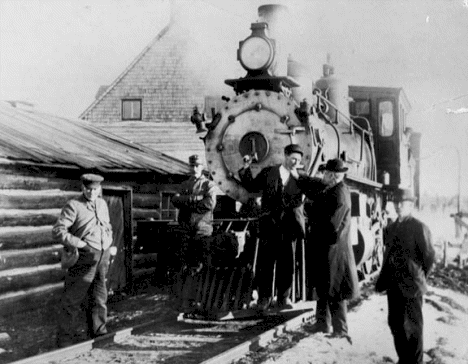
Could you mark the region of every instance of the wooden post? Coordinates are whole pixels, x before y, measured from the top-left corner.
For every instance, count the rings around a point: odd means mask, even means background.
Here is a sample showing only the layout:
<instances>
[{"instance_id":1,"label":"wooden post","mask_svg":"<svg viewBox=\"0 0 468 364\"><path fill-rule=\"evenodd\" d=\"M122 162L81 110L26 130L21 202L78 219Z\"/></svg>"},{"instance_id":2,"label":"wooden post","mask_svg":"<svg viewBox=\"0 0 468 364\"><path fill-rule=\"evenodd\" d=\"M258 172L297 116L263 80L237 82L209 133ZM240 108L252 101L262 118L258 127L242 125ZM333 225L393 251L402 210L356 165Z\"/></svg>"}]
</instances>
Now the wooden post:
<instances>
[{"instance_id":1,"label":"wooden post","mask_svg":"<svg viewBox=\"0 0 468 364\"><path fill-rule=\"evenodd\" d=\"M302 282L302 301L306 302L306 268L305 249L305 239L301 239L301 258L302 279L301 284Z\"/></svg>"}]
</instances>

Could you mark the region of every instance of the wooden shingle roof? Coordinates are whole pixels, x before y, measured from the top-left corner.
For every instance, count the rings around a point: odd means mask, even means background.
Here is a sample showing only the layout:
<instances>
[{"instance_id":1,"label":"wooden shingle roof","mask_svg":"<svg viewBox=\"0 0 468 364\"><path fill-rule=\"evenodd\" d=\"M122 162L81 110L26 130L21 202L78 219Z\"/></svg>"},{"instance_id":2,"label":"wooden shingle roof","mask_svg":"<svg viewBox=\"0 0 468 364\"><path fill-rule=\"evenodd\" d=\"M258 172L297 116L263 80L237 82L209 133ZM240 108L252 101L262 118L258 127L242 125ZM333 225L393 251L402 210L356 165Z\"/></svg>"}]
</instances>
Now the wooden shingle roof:
<instances>
[{"instance_id":1,"label":"wooden shingle roof","mask_svg":"<svg viewBox=\"0 0 468 364\"><path fill-rule=\"evenodd\" d=\"M196 128L191 122L166 122L162 123L140 122L120 122L118 123L93 123L93 125L130 141L135 141L144 146L161 152L182 161L187 162L190 155L197 154L204 160L205 156L205 151L204 142L199 138L205 134L196 134Z\"/></svg>"},{"instance_id":2,"label":"wooden shingle roof","mask_svg":"<svg viewBox=\"0 0 468 364\"><path fill-rule=\"evenodd\" d=\"M25 163L33 163L46 166L65 166L99 170L103 172L156 172L162 174L185 174L189 171L187 163L136 143L130 141L94 126L88 122L79 119L60 117L32 109L28 110L19 109L6 102L0 102L0 164Z\"/></svg>"}]
</instances>

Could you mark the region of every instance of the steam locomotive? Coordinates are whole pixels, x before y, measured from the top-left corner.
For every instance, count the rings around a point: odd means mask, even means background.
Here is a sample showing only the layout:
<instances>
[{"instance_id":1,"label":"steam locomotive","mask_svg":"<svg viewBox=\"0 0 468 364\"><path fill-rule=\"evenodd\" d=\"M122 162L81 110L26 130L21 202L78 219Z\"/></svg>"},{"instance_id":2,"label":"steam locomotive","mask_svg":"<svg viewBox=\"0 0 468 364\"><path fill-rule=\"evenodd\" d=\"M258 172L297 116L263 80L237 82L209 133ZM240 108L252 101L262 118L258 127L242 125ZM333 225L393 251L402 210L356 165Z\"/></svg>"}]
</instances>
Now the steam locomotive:
<instances>
[{"instance_id":1,"label":"steam locomotive","mask_svg":"<svg viewBox=\"0 0 468 364\"><path fill-rule=\"evenodd\" d=\"M391 208L394 191L399 188L411 188L419 196L419 165L420 135L406 126L410 105L404 91L400 88L350 86L336 76L329 58L323 68L323 76L314 83L308 77L303 66L289 57L284 57L284 44L280 43L281 14L286 10L280 5L264 5L259 8L259 21L251 25L252 34L239 43L237 58L247 73L244 77L224 81L235 90L236 96L225 100L224 105L214 112L212 120L204 125L200 115L193 114L192 120L200 130L207 129L204 138L207 166L214 181L229 198L246 206L254 197L241 184L237 172L243 165L245 156L250 156L253 161L251 168L254 176L264 167L282 163L284 146L293 143L301 145L304 155L302 160L304 172L315 177L320 165L333 158L341 158L349 167L346 180L351 192L353 249L361 278L379 269L383 253L382 231ZM252 259L233 270L223 273L222 268L216 268L199 279L199 297L203 308L209 311L220 311L248 308L251 293L254 289L251 281L255 275L255 247ZM310 290L307 286L304 245L297 247L298 266L292 299L308 299ZM229 231L235 223L246 222L237 231L237 237L244 242L254 238L254 232L249 230L249 219L221 219L217 223Z\"/></svg>"}]
</instances>

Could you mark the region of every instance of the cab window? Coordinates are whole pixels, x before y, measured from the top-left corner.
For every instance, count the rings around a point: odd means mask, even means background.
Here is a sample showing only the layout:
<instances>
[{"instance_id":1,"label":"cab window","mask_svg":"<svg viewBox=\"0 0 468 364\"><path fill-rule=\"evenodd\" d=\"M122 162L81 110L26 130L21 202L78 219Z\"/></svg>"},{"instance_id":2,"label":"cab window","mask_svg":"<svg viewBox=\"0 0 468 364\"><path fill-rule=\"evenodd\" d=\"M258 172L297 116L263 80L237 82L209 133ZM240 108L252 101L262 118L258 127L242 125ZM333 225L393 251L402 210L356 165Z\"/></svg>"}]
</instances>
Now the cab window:
<instances>
[{"instance_id":1,"label":"cab window","mask_svg":"<svg viewBox=\"0 0 468 364\"><path fill-rule=\"evenodd\" d=\"M394 128L394 124L393 103L390 101L381 101L378 106L379 124L379 132L380 136L387 137L393 135Z\"/></svg>"},{"instance_id":2,"label":"cab window","mask_svg":"<svg viewBox=\"0 0 468 364\"><path fill-rule=\"evenodd\" d=\"M366 100L356 100L354 104L354 114L357 116L366 116L370 115L370 102Z\"/></svg>"}]
</instances>

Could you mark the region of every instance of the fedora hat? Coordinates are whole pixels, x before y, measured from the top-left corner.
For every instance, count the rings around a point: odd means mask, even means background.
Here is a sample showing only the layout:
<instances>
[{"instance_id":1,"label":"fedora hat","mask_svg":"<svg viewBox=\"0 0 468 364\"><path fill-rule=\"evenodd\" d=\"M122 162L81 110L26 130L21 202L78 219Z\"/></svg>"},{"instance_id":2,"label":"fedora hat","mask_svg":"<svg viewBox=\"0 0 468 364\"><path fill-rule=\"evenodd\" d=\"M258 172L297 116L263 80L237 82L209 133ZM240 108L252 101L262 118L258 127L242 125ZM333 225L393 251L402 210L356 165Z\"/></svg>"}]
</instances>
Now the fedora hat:
<instances>
[{"instance_id":1,"label":"fedora hat","mask_svg":"<svg viewBox=\"0 0 468 364\"><path fill-rule=\"evenodd\" d=\"M344 162L340 159L335 158L337 159L332 159L328 160L326 164L322 165L322 170L326 171L337 172L344 172L348 171L348 167L345 167Z\"/></svg>"},{"instance_id":2,"label":"fedora hat","mask_svg":"<svg viewBox=\"0 0 468 364\"><path fill-rule=\"evenodd\" d=\"M396 195L396 200L400 202L405 201L410 201L415 202L416 200L416 198L412 190L410 189L399 189Z\"/></svg>"},{"instance_id":3,"label":"fedora hat","mask_svg":"<svg viewBox=\"0 0 468 364\"><path fill-rule=\"evenodd\" d=\"M284 153L287 155L289 155L293 153L297 153L303 155L303 152L301 146L297 144L288 144L284 149Z\"/></svg>"}]
</instances>

